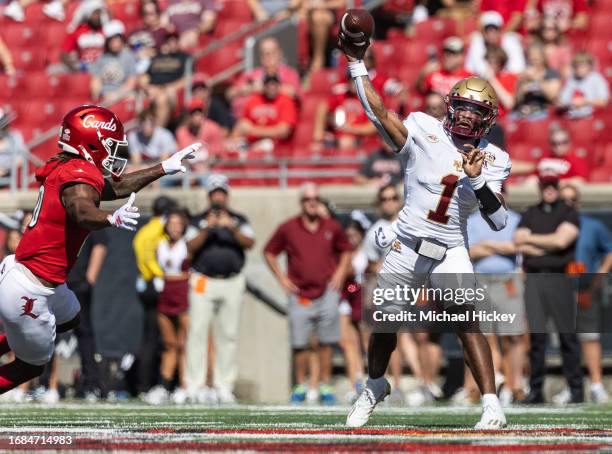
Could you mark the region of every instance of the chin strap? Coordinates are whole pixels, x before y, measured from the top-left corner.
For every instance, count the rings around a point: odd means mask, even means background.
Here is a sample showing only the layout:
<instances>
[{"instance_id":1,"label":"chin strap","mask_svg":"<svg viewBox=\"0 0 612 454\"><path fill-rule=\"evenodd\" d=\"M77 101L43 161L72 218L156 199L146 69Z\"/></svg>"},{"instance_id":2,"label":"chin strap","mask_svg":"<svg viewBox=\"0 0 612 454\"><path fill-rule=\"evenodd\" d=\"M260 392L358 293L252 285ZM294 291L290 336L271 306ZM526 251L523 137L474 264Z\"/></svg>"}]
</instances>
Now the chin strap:
<instances>
[{"instance_id":1,"label":"chin strap","mask_svg":"<svg viewBox=\"0 0 612 454\"><path fill-rule=\"evenodd\" d=\"M485 177L481 174L473 178L470 178L470 182L478 201L481 214L493 231L501 231L506 225L508 215L506 209L500 200L490 187L486 183Z\"/></svg>"}]
</instances>

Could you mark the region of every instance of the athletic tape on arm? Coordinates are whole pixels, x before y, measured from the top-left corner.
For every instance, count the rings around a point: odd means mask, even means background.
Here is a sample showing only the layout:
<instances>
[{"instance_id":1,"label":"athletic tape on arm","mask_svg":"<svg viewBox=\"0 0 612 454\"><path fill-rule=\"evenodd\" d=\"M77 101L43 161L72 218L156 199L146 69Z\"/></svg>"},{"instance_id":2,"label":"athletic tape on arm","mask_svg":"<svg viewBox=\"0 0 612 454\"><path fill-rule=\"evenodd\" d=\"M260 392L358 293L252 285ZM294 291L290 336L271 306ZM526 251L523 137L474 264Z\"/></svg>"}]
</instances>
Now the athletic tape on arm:
<instances>
[{"instance_id":1,"label":"athletic tape on arm","mask_svg":"<svg viewBox=\"0 0 612 454\"><path fill-rule=\"evenodd\" d=\"M507 219L507 211L502 203L494 192L486 183L485 177L481 174L476 177L469 179L478 201L480 210L482 215L492 229L496 231L502 230L505 227Z\"/></svg>"}]
</instances>

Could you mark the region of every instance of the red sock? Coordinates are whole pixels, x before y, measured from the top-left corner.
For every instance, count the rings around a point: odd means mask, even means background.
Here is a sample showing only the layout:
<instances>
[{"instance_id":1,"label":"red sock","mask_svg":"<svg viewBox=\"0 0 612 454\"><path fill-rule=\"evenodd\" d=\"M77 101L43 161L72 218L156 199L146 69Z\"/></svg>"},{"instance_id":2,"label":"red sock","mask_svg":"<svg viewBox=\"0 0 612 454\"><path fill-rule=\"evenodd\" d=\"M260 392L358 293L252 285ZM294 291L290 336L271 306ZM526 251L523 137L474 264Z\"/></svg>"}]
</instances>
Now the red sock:
<instances>
[{"instance_id":1,"label":"red sock","mask_svg":"<svg viewBox=\"0 0 612 454\"><path fill-rule=\"evenodd\" d=\"M0 356L1 356L11 351L11 349L8 343L7 338L5 334L1 334L3 335L0 335Z\"/></svg>"}]
</instances>

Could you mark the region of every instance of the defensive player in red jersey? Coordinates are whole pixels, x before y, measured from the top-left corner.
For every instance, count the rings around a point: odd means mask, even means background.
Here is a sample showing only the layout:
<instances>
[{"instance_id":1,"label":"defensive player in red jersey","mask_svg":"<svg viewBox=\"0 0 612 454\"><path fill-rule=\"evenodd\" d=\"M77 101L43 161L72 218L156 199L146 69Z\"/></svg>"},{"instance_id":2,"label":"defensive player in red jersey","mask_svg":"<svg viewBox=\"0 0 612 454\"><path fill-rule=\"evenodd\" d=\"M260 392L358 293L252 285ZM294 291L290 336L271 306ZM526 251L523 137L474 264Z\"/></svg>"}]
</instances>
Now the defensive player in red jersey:
<instances>
[{"instance_id":1,"label":"defensive player in red jersey","mask_svg":"<svg viewBox=\"0 0 612 454\"><path fill-rule=\"evenodd\" d=\"M6 333L0 337L0 355L13 350L16 360L0 367L0 394L41 374L53 354L56 332L63 332L78 326L80 306L73 292L66 286L65 281L89 232L111 226L135 231L139 215L137 207L133 206L136 192L162 176L186 170L182 161L193 158L193 153L200 147L199 143L189 146L157 165L121 176L127 162L121 155L128 149L123 125L113 112L103 107L92 105L83 105L68 112L63 118L58 143L61 151L35 174L41 185L37 203L32 218L14 255L6 257L0 265L0 316ZM99 209L100 201L128 197L129 201L113 212Z\"/></svg>"}]
</instances>

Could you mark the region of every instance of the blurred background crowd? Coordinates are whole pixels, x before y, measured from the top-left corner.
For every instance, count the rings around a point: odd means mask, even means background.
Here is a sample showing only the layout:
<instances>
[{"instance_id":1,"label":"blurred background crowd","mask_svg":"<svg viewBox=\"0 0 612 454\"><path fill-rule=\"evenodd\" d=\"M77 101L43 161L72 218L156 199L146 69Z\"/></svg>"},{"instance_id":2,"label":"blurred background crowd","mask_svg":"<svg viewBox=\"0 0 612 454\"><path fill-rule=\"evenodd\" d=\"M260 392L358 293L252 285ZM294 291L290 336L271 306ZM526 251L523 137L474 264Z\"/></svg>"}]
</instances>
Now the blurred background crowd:
<instances>
[{"instance_id":1,"label":"blurred background crowd","mask_svg":"<svg viewBox=\"0 0 612 454\"><path fill-rule=\"evenodd\" d=\"M207 143L191 170L199 175L183 184L200 185L209 169L224 171L235 185L299 184L311 179L321 183L382 182L394 166L364 114L346 75L346 62L335 47L338 18L349 4L339 0L312 1L204 0L125 1L119 0L50 1L14 0L0 8L0 144L2 176L15 172L26 187L33 166L54 153L55 128L62 113L75 104L92 101L112 106L130 129L130 162L134 168L146 161L157 161L195 139ZM508 149L514 162L512 183L535 182L534 175L550 169L575 182L609 182L612 165L612 145L606 132L612 123L612 112L609 106L609 82L612 77L611 24L612 3L606 0L392 0L380 2L364 2L376 19L376 39L366 59L371 78L388 105L404 115L419 109L440 117L444 115L443 97L457 80L473 73L489 80L497 92L501 105L498 126L491 133L490 140ZM367 173L355 179L354 173L364 161L369 162Z\"/></svg>"}]
</instances>

